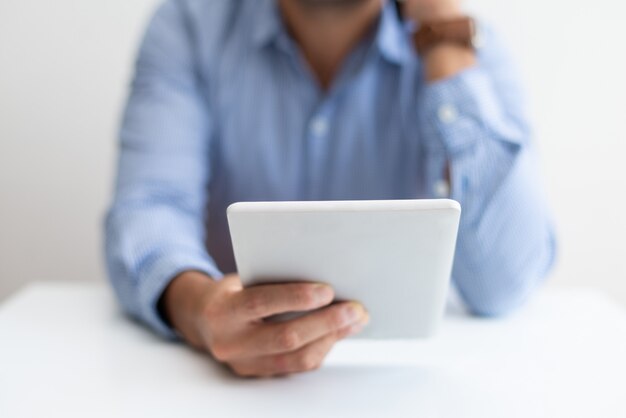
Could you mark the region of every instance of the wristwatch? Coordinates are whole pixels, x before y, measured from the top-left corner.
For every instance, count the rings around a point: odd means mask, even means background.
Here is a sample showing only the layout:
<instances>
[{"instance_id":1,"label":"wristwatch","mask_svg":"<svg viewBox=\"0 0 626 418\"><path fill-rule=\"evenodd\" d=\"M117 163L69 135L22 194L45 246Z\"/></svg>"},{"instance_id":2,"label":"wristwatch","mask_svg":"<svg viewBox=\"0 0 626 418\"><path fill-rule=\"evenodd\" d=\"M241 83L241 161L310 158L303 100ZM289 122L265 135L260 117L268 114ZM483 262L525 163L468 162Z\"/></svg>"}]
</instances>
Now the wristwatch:
<instances>
[{"instance_id":1,"label":"wristwatch","mask_svg":"<svg viewBox=\"0 0 626 418\"><path fill-rule=\"evenodd\" d=\"M449 43L462 46L473 50L478 47L478 40L476 24L474 19L470 17L460 17L450 20L426 22L422 22L414 35L414 44L419 54L422 55L432 48L443 43Z\"/></svg>"}]
</instances>

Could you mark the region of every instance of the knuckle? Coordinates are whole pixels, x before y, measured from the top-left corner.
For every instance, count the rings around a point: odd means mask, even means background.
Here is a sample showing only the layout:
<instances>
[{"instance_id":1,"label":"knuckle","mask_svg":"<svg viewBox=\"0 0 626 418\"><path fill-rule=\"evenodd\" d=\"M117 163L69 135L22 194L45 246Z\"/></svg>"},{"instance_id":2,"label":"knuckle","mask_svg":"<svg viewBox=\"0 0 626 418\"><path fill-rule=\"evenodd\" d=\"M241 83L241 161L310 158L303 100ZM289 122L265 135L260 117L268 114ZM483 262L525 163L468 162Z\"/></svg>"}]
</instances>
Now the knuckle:
<instances>
[{"instance_id":1,"label":"knuckle","mask_svg":"<svg viewBox=\"0 0 626 418\"><path fill-rule=\"evenodd\" d=\"M278 348L287 351L292 351L300 346L300 337L298 333L294 329L290 327L284 327L278 332L277 341Z\"/></svg>"},{"instance_id":2,"label":"knuckle","mask_svg":"<svg viewBox=\"0 0 626 418\"><path fill-rule=\"evenodd\" d=\"M266 304L264 297L256 293L248 295L245 299L242 307L247 316L256 316L260 314L263 310Z\"/></svg>"},{"instance_id":3,"label":"knuckle","mask_svg":"<svg viewBox=\"0 0 626 418\"><path fill-rule=\"evenodd\" d=\"M230 359L231 355L231 349L226 344L219 342L213 344L210 348L211 353L215 359L221 362L226 362Z\"/></svg>"},{"instance_id":4,"label":"knuckle","mask_svg":"<svg viewBox=\"0 0 626 418\"><path fill-rule=\"evenodd\" d=\"M345 326L345 319L342 310L336 308L328 311L327 320L327 324L330 329L339 329Z\"/></svg>"},{"instance_id":5,"label":"knuckle","mask_svg":"<svg viewBox=\"0 0 626 418\"><path fill-rule=\"evenodd\" d=\"M215 319L220 317L222 308L216 303L212 303L209 301L209 302L204 304L202 308L201 314L202 316L203 317L209 321L215 320Z\"/></svg>"},{"instance_id":6,"label":"knuckle","mask_svg":"<svg viewBox=\"0 0 626 418\"><path fill-rule=\"evenodd\" d=\"M275 374L287 373L289 369L289 361L288 356L283 354L280 354L273 357L273 370Z\"/></svg>"},{"instance_id":7,"label":"knuckle","mask_svg":"<svg viewBox=\"0 0 626 418\"><path fill-rule=\"evenodd\" d=\"M317 354L313 352L305 352L299 356L298 361L298 366L300 370L305 371L309 371L314 370L319 368L321 364L321 360Z\"/></svg>"}]
</instances>

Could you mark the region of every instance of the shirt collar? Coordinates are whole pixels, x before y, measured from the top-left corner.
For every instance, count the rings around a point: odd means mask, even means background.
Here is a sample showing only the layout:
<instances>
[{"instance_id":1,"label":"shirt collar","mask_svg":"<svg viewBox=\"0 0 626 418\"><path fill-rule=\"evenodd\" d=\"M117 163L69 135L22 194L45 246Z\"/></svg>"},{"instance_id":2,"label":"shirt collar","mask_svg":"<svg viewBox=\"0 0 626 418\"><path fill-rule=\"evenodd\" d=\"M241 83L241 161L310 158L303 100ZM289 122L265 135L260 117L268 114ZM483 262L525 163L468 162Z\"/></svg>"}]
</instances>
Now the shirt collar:
<instances>
[{"instance_id":1,"label":"shirt collar","mask_svg":"<svg viewBox=\"0 0 626 418\"><path fill-rule=\"evenodd\" d=\"M409 41L408 29L405 25L398 17L394 5L389 1L384 1L385 3L383 7L375 40L375 42L382 56L390 62L400 65L406 63L412 55L412 47Z\"/></svg>"},{"instance_id":2,"label":"shirt collar","mask_svg":"<svg viewBox=\"0 0 626 418\"><path fill-rule=\"evenodd\" d=\"M380 0L385 3L383 7L374 42L382 57L391 62L399 65L406 63L412 54L412 48L409 42L408 30L404 23L398 19L394 6L390 1L384 0ZM286 34L286 32L276 0L256 0L258 5L258 10L252 28L252 37L254 44L259 47L263 47L273 43L282 34Z\"/></svg>"},{"instance_id":3,"label":"shirt collar","mask_svg":"<svg viewBox=\"0 0 626 418\"><path fill-rule=\"evenodd\" d=\"M257 12L253 22L252 33L252 39L255 46L262 47L266 46L274 41L282 31L285 31L276 0L255 0L257 3Z\"/></svg>"}]
</instances>

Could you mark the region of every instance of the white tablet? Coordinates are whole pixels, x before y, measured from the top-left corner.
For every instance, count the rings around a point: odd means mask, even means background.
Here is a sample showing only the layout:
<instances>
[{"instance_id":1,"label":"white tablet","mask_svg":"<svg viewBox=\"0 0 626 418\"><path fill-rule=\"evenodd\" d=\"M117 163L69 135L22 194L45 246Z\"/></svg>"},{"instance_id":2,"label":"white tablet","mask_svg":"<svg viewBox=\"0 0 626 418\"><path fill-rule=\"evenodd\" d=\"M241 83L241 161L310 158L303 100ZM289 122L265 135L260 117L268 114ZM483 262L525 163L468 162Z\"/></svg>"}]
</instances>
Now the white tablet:
<instances>
[{"instance_id":1,"label":"white tablet","mask_svg":"<svg viewBox=\"0 0 626 418\"><path fill-rule=\"evenodd\" d=\"M359 337L378 338L424 338L434 334L442 317L452 268L461 209L459 203L452 200L435 200L333 201L309 202L243 202L232 204L227 212L237 269L245 286L262 282L311 281L329 283L334 289L338 300L357 300L365 304L372 320Z\"/></svg>"}]
</instances>

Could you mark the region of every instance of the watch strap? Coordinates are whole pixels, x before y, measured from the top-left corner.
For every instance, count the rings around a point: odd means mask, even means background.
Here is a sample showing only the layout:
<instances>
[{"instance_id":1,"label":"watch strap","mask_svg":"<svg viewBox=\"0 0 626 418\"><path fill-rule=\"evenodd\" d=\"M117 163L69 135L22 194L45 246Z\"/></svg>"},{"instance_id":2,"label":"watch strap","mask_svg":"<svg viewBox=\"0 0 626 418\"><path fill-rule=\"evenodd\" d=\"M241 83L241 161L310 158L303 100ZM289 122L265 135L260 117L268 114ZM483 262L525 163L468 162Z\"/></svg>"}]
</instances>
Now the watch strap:
<instances>
[{"instance_id":1,"label":"watch strap","mask_svg":"<svg viewBox=\"0 0 626 418\"><path fill-rule=\"evenodd\" d=\"M424 54L429 50L438 45L444 43L450 43L471 49L475 49L476 26L474 19L470 17L461 17L450 20L426 22L421 23L413 38L415 47L420 55Z\"/></svg>"}]
</instances>

